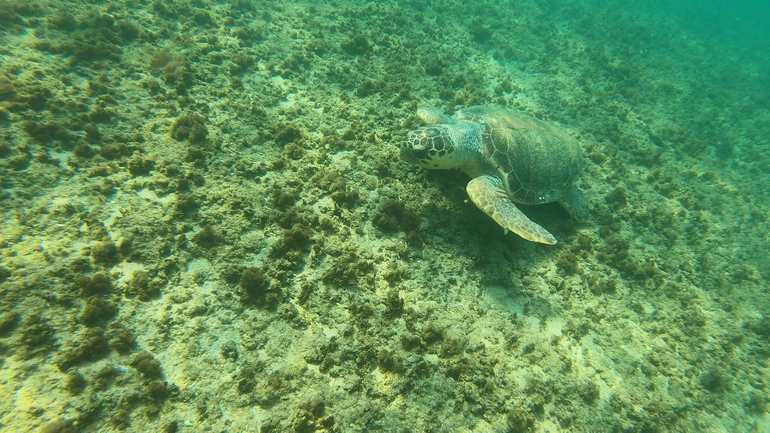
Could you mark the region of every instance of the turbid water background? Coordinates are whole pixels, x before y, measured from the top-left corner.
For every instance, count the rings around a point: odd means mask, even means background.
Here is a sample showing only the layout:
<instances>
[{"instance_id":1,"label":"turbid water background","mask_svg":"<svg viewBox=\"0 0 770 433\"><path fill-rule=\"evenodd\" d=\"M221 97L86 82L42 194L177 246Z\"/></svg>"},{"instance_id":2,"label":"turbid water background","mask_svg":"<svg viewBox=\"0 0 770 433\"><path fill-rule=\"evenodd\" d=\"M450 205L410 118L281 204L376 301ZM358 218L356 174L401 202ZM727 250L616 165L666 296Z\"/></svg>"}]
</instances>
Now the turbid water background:
<instances>
[{"instance_id":1,"label":"turbid water background","mask_svg":"<svg viewBox=\"0 0 770 433\"><path fill-rule=\"evenodd\" d=\"M165 1L0 2L0 432L88 432L769 432L768 398L770 318L770 12L765 2L477 1ZM580 183L592 207L586 221L575 221L557 204L521 207L560 241L552 246L531 243L504 232L468 200L463 172L422 170L399 160L399 149L408 131L421 125L416 109L432 105L448 112L479 104L506 107L555 123L579 140L586 163Z\"/></svg>"}]
</instances>

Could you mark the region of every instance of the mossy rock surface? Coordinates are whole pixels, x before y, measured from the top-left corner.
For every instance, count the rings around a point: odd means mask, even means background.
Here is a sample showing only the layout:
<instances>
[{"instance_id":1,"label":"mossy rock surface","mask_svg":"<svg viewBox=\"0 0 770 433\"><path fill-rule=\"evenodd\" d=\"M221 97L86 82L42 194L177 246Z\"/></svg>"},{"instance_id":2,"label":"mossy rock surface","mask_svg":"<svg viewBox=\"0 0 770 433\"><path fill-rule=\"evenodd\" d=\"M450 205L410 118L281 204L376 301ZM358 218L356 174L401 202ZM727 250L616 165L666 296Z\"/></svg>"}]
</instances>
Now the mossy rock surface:
<instances>
[{"instance_id":1,"label":"mossy rock surface","mask_svg":"<svg viewBox=\"0 0 770 433\"><path fill-rule=\"evenodd\" d=\"M762 375L770 326L767 244L770 101L767 90L766 15L678 3L666 6L598 2L518 2L515 7L495 1L375 2L164 1L87 3L44 0L0 4L0 260L0 336L2 425L9 431L260 431L264 432L413 431L749 431L765 424L768 385ZM477 104L513 109L558 125L578 140L587 164L579 183L592 205L588 220L575 223L559 205L522 206L522 210L560 239L556 247L540 247L508 235L470 203L463 186L471 179L457 171L427 173L398 159L407 131L422 127L418 107L434 106L450 114Z\"/></svg>"}]
</instances>

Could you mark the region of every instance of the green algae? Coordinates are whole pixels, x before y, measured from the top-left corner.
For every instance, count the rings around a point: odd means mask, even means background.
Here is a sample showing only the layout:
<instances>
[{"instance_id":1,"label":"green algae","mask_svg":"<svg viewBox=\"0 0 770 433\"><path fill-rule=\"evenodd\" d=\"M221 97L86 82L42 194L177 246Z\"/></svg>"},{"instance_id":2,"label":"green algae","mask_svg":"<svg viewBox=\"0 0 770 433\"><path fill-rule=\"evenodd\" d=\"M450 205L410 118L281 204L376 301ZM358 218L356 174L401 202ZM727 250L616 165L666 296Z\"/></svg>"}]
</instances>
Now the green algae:
<instances>
[{"instance_id":1,"label":"green algae","mask_svg":"<svg viewBox=\"0 0 770 433\"><path fill-rule=\"evenodd\" d=\"M246 431L761 431L767 427L767 302L768 126L767 62L757 45L767 34L705 12L714 34L661 7L608 3L455 2L281 3L239 0L232 2L108 2L101 5L11 2L0 9L0 296L0 365L3 425L17 431L175 431L185 428ZM551 249L508 236L467 201L462 172L424 173L398 160L398 148L407 131L419 125L417 106L439 106L449 111L477 104L499 104L560 124L580 140L588 165L581 182L593 206L588 221L576 223L556 205L523 209L564 241ZM747 42L738 53L734 41Z\"/></svg>"}]
</instances>

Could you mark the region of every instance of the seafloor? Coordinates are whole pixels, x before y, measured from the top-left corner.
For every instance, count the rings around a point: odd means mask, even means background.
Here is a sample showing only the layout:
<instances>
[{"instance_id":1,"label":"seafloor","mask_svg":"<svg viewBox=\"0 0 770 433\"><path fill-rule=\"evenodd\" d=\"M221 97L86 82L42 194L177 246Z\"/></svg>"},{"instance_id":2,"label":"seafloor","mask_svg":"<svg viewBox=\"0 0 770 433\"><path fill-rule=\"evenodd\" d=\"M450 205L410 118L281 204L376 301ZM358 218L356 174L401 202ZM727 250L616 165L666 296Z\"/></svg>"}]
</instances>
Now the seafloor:
<instances>
[{"instance_id":1,"label":"seafloor","mask_svg":"<svg viewBox=\"0 0 770 433\"><path fill-rule=\"evenodd\" d=\"M767 11L722 10L702 2L543 1L274 2L270 1L3 1L0 7L0 430L55 432L728 432L769 431L770 277L768 250L770 199L770 41ZM560 124L581 143L587 164L581 183L591 202L590 218L576 223L557 204L523 208L560 240L555 247L527 242L502 230L468 201L461 171L427 172L398 160L398 147L408 130L420 125L415 109L429 104L452 111L475 104L497 104Z\"/></svg>"}]
</instances>

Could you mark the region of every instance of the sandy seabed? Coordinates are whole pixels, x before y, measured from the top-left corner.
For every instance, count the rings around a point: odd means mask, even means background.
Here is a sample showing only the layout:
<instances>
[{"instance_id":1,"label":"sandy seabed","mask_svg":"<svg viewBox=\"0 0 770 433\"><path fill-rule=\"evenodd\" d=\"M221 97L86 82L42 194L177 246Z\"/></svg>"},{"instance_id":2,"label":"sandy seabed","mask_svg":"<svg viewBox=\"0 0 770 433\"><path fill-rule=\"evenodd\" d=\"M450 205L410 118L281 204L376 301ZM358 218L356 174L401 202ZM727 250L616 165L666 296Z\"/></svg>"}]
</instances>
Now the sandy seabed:
<instances>
[{"instance_id":1,"label":"sandy seabed","mask_svg":"<svg viewBox=\"0 0 770 433\"><path fill-rule=\"evenodd\" d=\"M0 430L12 432L204 431L223 432L769 432L768 397L770 318L768 231L770 177L770 37L760 15L738 22L730 14L596 1L514 2L440 0L431 2L105 1L80 3L45 1L0 3ZM421 170L398 159L400 145L409 130L421 125L416 108L435 105L450 113L478 103L509 107L560 125L580 142L587 164L580 182L590 201L591 217L578 223L556 204L522 208L560 240L555 247L531 243L503 231L468 201L462 172Z\"/></svg>"}]
</instances>

